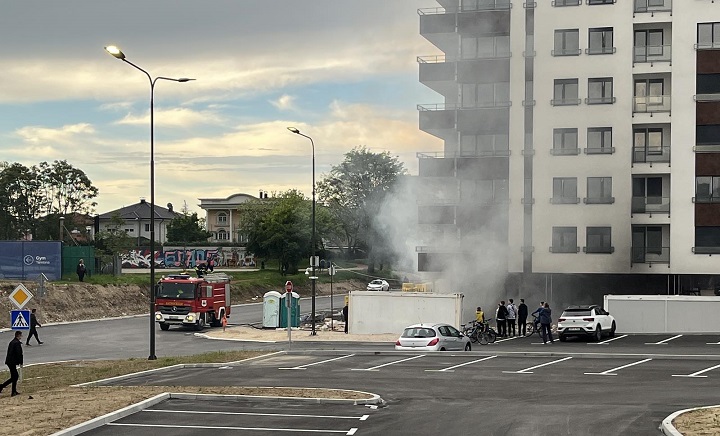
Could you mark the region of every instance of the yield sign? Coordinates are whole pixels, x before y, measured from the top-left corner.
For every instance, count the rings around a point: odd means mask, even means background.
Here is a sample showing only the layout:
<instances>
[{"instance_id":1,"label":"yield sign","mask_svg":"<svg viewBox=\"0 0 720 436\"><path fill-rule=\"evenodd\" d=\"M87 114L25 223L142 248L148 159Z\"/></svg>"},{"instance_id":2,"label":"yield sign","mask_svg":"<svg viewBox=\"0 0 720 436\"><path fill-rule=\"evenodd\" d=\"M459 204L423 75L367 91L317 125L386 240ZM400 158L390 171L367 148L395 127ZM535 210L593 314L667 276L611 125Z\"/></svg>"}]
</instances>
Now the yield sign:
<instances>
[{"instance_id":1,"label":"yield sign","mask_svg":"<svg viewBox=\"0 0 720 436\"><path fill-rule=\"evenodd\" d=\"M23 284L19 284L9 296L10 301L21 311L33 297L33 296Z\"/></svg>"}]
</instances>

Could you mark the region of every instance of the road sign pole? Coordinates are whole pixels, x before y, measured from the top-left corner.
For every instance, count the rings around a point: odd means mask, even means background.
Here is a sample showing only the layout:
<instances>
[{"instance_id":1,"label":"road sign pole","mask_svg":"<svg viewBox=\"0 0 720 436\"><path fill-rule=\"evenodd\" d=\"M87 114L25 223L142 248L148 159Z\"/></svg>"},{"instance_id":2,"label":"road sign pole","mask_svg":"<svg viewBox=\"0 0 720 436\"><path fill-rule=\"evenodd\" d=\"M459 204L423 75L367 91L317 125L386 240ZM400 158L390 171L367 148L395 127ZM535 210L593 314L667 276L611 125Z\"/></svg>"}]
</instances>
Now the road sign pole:
<instances>
[{"instance_id":1,"label":"road sign pole","mask_svg":"<svg viewBox=\"0 0 720 436\"><path fill-rule=\"evenodd\" d=\"M335 267L331 262L329 270L330 278L330 293L331 301L330 299L331 313L331 331L334 331L334 315L333 294L333 277L335 273Z\"/></svg>"},{"instance_id":2,"label":"road sign pole","mask_svg":"<svg viewBox=\"0 0 720 436\"><path fill-rule=\"evenodd\" d=\"M287 281L285 285L286 292L285 299L286 297L287 319L287 324L288 344L288 348L290 348L292 343L291 336L291 323L292 299L292 295L293 285L291 281Z\"/></svg>"}]
</instances>

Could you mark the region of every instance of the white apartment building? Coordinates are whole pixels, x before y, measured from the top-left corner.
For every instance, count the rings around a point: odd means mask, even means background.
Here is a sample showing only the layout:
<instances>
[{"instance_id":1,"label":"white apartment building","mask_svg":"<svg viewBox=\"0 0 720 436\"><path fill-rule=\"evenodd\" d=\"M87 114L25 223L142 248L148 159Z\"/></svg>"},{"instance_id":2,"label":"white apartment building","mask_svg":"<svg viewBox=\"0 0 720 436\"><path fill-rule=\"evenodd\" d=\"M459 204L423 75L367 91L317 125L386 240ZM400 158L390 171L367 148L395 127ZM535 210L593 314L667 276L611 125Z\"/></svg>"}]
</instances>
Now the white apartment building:
<instances>
[{"instance_id":1,"label":"white apartment building","mask_svg":"<svg viewBox=\"0 0 720 436\"><path fill-rule=\"evenodd\" d=\"M421 230L428 233L417 250L419 271L435 271L444 267L438 241L449 235L461 239L492 221L493 234L507 242L507 272L536 283L551 274L556 280L571 277L575 284L612 283L616 293L629 292L642 281L648 290L679 292L720 285L720 239L720 3L709 0L543 0L535 2L500 0L438 0L439 7L419 9L421 34L443 54L418 57L421 82L439 93L437 104L419 104L420 129L444 140L443 153L419 153L420 180L440 194L434 203L431 195L420 204Z\"/></svg>"}]
</instances>

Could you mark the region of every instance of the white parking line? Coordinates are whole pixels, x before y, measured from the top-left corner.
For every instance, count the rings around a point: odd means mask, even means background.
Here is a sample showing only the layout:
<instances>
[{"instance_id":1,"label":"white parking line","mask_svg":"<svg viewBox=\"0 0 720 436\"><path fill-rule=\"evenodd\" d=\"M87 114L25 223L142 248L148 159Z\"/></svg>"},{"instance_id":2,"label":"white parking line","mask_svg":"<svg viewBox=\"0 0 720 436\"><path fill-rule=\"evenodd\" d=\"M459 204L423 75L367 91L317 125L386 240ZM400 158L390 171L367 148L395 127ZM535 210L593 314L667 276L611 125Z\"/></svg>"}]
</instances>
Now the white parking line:
<instances>
[{"instance_id":1,"label":"white parking line","mask_svg":"<svg viewBox=\"0 0 720 436\"><path fill-rule=\"evenodd\" d=\"M672 337L671 337L664 340L653 343L645 343L645 345L667 345L667 342L671 341L671 340L679 338L683 336L684 335L677 335Z\"/></svg>"},{"instance_id":2,"label":"white parking line","mask_svg":"<svg viewBox=\"0 0 720 436\"><path fill-rule=\"evenodd\" d=\"M446 368L438 370L427 369L424 371L429 372L454 372L454 369L468 365L491 359L496 357L498 356L491 356L487 357L460 364Z\"/></svg>"},{"instance_id":3,"label":"white parking line","mask_svg":"<svg viewBox=\"0 0 720 436\"><path fill-rule=\"evenodd\" d=\"M265 416L288 417L320 418L327 419L325 418L334 419L349 419L365 421L370 415L354 416L319 415L295 414L267 413L243 412L231 412L209 411L178 410L156 409L146 409L141 412L170 413L195 414L206 415L230 415L253 416Z\"/></svg>"},{"instance_id":4,"label":"white parking line","mask_svg":"<svg viewBox=\"0 0 720 436\"><path fill-rule=\"evenodd\" d=\"M363 369L351 369L354 371L375 371L379 369L380 368L399 363L419 358L426 356L424 355L417 355L419 356L415 356L397 361L390 362L385 364L376 366L371 368Z\"/></svg>"},{"instance_id":5,"label":"white parking line","mask_svg":"<svg viewBox=\"0 0 720 436\"><path fill-rule=\"evenodd\" d=\"M503 342L520 338L522 336L512 336L514 337L510 337L497 340L490 344L496 344L502 342Z\"/></svg>"},{"instance_id":6,"label":"white parking line","mask_svg":"<svg viewBox=\"0 0 720 436\"><path fill-rule=\"evenodd\" d=\"M347 355L330 359L325 360L308 364L294 367L281 367L277 369L284 370L303 370L307 368L308 367L321 364L346 358L354 356L356 354L349 354L351 355Z\"/></svg>"},{"instance_id":7,"label":"white parking line","mask_svg":"<svg viewBox=\"0 0 720 436\"><path fill-rule=\"evenodd\" d=\"M708 345L720 345L720 342L713 342L711 343L705 343Z\"/></svg>"},{"instance_id":8,"label":"white parking line","mask_svg":"<svg viewBox=\"0 0 720 436\"><path fill-rule=\"evenodd\" d=\"M144 424L119 423L110 422L105 425L112 426L137 427L152 428L170 428L183 429L214 430L236 430L259 431L288 432L325 433L343 433L346 435L353 435L357 432L358 428L352 428L349 430L337 430L315 429L274 428L256 427L213 426L181 425Z\"/></svg>"},{"instance_id":9,"label":"white parking line","mask_svg":"<svg viewBox=\"0 0 720 436\"><path fill-rule=\"evenodd\" d=\"M589 343L587 344L590 345L602 345L607 344L610 342L624 338L628 336L627 334L625 335L621 335L614 338L609 339L601 342Z\"/></svg>"},{"instance_id":10,"label":"white parking line","mask_svg":"<svg viewBox=\"0 0 720 436\"><path fill-rule=\"evenodd\" d=\"M699 375L720 367L720 365L716 365L711 367L688 375L671 375L674 377L692 377L705 378L708 376L701 375Z\"/></svg>"},{"instance_id":11,"label":"white parking line","mask_svg":"<svg viewBox=\"0 0 720 436\"><path fill-rule=\"evenodd\" d=\"M531 374L533 373L531 370L546 366L564 361L571 359L573 358L571 357L565 357L565 358L554 361L549 362L521 370L517 371L501 371L504 373L527 374Z\"/></svg>"},{"instance_id":12,"label":"white parking line","mask_svg":"<svg viewBox=\"0 0 720 436\"><path fill-rule=\"evenodd\" d=\"M636 365L644 363L648 361L649 361L653 360L649 358L642 360L632 363L611 369L603 372L597 373L583 373L586 375L605 375L616 376L617 374L613 372L616 371Z\"/></svg>"}]
</instances>

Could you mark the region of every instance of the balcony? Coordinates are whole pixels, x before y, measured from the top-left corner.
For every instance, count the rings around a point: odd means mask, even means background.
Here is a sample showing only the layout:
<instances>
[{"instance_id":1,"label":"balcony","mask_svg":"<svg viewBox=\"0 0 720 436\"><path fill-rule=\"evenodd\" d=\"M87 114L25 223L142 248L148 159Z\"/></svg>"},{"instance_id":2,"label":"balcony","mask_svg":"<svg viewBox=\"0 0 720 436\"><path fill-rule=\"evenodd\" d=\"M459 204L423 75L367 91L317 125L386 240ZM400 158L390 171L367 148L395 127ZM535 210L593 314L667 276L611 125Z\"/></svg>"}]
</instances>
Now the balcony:
<instances>
[{"instance_id":1,"label":"balcony","mask_svg":"<svg viewBox=\"0 0 720 436\"><path fill-rule=\"evenodd\" d=\"M632 197L632 201L631 212L634 214L640 214L667 213L669 216L670 210L670 197L663 197L647 196L645 197Z\"/></svg>"},{"instance_id":2,"label":"balcony","mask_svg":"<svg viewBox=\"0 0 720 436\"><path fill-rule=\"evenodd\" d=\"M653 163L670 163L670 146L663 146L659 147L633 147L633 163L648 163L652 166Z\"/></svg>"},{"instance_id":3,"label":"balcony","mask_svg":"<svg viewBox=\"0 0 720 436\"><path fill-rule=\"evenodd\" d=\"M496 157L506 157L510 156L510 149L494 149L492 150L461 151L456 153L438 152L417 152L415 156L419 159L454 159Z\"/></svg>"},{"instance_id":4,"label":"balcony","mask_svg":"<svg viewBox=\"0 0 720 436\"><path fill-rule=\"evenodd\" d=\"M454 13L463 12L469 12L493 10L505 10L513 8L510 0L487 0L479 2L475 5L472 6L466 5L460 8L445 8L441 7L425 8L421 8L417 11L419 15L433 15Z\"/></svg>"},{"instance_id":5,"label":"balcony","mask_svg":"<svg viewBox=\"0 0 720 436\"><path fill-rule=\"evenodd\" d=\"M697 196L692 198L693 203L713 204L717 204L720 203L720 197L716 196L708 195L699 195Z\"/></svg>"},{"instance_id":6,"label":"balcony","mask_svg":"<svg viewBox=\"0 0 720 436\"><path fill-rule=\"evenodd\" d=\"M459 110L470 110L486 108L507 108L511 106L511 101L497 100L493 101L479 102L472 106L466 106L456 103L444 103L428 104L416 105L419 112L427 111L436 111Z\"/></svg>"},{"instance_id":7,"label":"balcony","mask_svg":"<svg viewBox=\"0 0 720 436\"><path fill-rule=\"evenodd\" d=\"M649 13L653 14L656 12L672 12L672 0L634 0L634 13Z\"/></svg>"},{"instance_id":8,"label":"balcony","mask_svg":"<svg viewBox=\"0 0 720 436\"><path fill-rule=\"evenodd\" d=\"M657 96L649 96L633 97L633 113L656 113L671 112L671 95L659 95Z\"/></svg>"},{"instance_id":9,"label":"balcony","mask_svg":"<svg viewBox=\"0 0 720 436\"><path fill-rule=\"evenodd\" d=\"M671 45L662 45L660 46L636 46L633 50L633 62L637 63L671 62L672 58L671 53Z\"/></svg>"},{"instance_id":10,"label":"balcony","mask_svg":"<svg viewBox=\"0 0 720 436\"><path fill-rule=\"evenodd\" d=\"M638 263L652 264L655 263L670 264L670 247L640 247L632 246L631 250L632 252L632 257L631 261L633 264Z\"/></svg>"}]
</instances>

